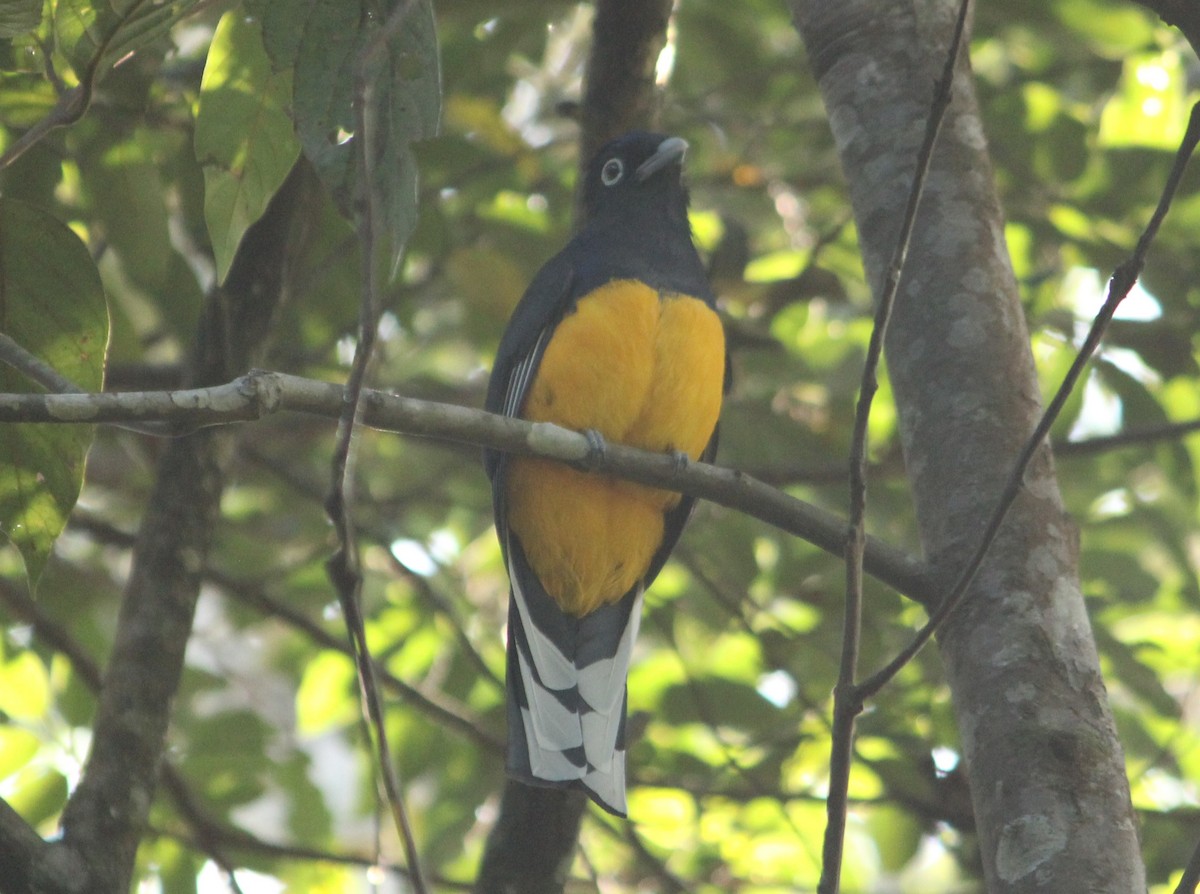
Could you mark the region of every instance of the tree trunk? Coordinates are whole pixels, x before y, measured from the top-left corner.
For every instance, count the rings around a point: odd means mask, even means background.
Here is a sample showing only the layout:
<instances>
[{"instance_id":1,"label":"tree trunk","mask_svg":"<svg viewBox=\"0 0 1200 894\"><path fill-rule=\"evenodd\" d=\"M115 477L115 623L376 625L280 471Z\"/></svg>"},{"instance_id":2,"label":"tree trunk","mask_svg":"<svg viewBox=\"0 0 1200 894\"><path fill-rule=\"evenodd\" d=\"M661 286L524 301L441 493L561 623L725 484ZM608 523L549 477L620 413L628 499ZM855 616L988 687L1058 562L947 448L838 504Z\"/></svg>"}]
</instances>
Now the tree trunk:
<instances>
[{"instance_id":1,"label":"tree trunk","mask_svg":"<svg viewBox=\"0 0 1200 894\"><path fill-rule=\"evenodd\" d=\"M128 889L155 792L173 700L181 678L205 561L211 542L234 434L208 429L169 441L158 464L157 477L133 552L133 563L118 619L116 640L106 667L88 761L82 779L63 812L61 837L41 847L27 839L24 857L13 868L17 882L0 879L1 889L61 894L120 894ZM260 220L246 232L224 287L210 296L190 364L192 381L199 386L222 382L250 367L264 352L283 293L292 238L303 226L304 199L317 185L302 163L295 168Z\"/></svg>"},{"instance_id":2,"label":"tree trunk","mask_svg":"<svg viewBox=\"0 0 1200 894\"><path fill-rule=\"evenodd\" d=\"M1042 449L1026 476L1025 487L968 594L939 636L970 782L987 887L990 892L1144 892L1145 884L1127 778L1077 577L1077 533L1063 509L1048 448ZM1041 413L1038 383L1005 242L1003 226L969 68L965 58L956 74L952 100L935 153L885 348L925 554L950 580L968 558L1018 453ZM793 12L822 94L850 191L869 281L878 291L894 248L936 79L942 68L958 4L952 0L897 2L793 0Z\"/></svg>"}]
</instances>

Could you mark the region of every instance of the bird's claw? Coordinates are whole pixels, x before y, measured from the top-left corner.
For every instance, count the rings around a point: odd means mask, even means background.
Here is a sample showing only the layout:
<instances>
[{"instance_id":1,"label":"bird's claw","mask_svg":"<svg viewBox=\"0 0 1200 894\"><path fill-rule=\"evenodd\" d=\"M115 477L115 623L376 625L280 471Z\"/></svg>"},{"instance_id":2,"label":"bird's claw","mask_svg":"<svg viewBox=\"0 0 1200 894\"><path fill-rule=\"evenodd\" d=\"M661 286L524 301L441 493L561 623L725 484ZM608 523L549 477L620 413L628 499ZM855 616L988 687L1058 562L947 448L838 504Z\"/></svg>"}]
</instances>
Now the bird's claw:
<instances>
[{"instance_id":1,"label":"bird's claw","mask_svg":"<svg viewBox=\"0 0 1200 894\"><path fill-rule=\"evenodd\" d=\"M686 470L691 460L688 454L684 451L672 448L668 452L673 460L673 472L678 475Z\"/></svg>"},{"instance_id":2,"label":"bird's claw","mask_svg":"<svg viewBox=\"0 0 1200 894\"><path fill-rule=\"evenodd\" d=\"M588 445L587 453L582 461L582 465L586 468L590 468L600 461L604 459L607 453L607 442L598 430L589 428L582 431Z\"/></svg>"}]
</instances>

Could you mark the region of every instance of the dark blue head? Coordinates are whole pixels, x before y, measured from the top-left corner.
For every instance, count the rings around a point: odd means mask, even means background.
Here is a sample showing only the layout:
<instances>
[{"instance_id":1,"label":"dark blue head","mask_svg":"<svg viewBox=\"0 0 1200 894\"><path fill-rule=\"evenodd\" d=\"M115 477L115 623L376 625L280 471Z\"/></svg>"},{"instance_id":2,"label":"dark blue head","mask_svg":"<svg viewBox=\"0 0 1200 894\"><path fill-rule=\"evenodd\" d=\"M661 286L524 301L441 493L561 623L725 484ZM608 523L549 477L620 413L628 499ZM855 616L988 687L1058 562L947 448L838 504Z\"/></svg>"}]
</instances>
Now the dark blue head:
<instances>
[{"instance_id":1,"label":"dark blue head","mask_svg":"<svg viewBox=\"0 0 1200 894\"><path fill-rule=\"evenodd\" d=\"M682 164L687 143L680 138L639 131L633 131L611 140L602 147L588 165L583 195L587 223L605 222L633 217L648 213L673 226L687 228L687 193L682 181Z\"/></svg>"}]
</instances>

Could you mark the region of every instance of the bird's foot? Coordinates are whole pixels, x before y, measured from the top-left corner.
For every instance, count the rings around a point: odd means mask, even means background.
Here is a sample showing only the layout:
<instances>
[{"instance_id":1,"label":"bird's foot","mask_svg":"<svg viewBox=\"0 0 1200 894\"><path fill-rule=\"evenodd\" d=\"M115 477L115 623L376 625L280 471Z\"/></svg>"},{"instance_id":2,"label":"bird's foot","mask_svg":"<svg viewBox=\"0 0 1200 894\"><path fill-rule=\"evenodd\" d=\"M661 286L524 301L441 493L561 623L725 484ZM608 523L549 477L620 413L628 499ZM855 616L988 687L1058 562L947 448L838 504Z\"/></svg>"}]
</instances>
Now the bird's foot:
<instances>
[{"instance_id":1,"label":"bird's foot","mask_svg":"<svg viewBox=\"0 0 1200 894\"><path fill-rule=\"evenodd\" d=\"M672 457L674 464L673 471L676 475L686 470L691 460L688 454L684 451L673 448L667 452Z\"/></svg>"},{"instance_id":2,"label":"bird's foot","mask_svg":"<svg viewBox=\"0 0 1200 894\"><path fill-rule=\"evenodd\" d=\"M590 469L607 456L607 442L598 430L588 428L581 431L588 443L588 450L583 459L579 462L579 466L586 470Z\"/></svg>"}]
</instances>

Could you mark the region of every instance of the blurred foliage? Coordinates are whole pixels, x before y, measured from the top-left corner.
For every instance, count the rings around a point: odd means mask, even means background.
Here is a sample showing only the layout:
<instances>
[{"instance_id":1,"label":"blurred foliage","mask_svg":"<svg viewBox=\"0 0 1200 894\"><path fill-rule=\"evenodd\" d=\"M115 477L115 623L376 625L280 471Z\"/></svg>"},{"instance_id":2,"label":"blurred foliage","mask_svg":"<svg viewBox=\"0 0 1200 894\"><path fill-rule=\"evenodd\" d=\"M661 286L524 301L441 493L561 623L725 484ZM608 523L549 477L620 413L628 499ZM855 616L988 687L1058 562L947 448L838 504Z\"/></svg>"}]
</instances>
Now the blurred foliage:
<instances>
[{"instance_id":1,"label":"blurred foliage","mask_svg":"<svg viewBox=\"0 0 1200 894\"><path fill-rule=\"evenodd\" d=\"M11 147L78 83L93 85L88 114L38 141L0 176L3 253L43 225L59 234L35 249L42 265L64 271L51 298L0 293L0 328L91 388L99 381L71 368L23 301L83 318L86 274L98 270L112 319L107 372L114 386L171 387L203 299L302 145L325 140L327 205L319 210L270 366L306 376L342 379L357 318L361 276L347 202L342 120L323 119L322 103L349 88L344 35L285 18L286 3L260 0L221 19L219 4L54 2L6 4L0 20L0 150ZM632 679L631 823L590 813L571 890L658 890L669 875L691 892L809 890L816 883L828 762L828 720L840 638L841 562L753 520L704 504L650 596ZM870 308L835 152L802 48L781 3L682 0L673 34L662 128L687 137L696 232L728 314L736 377L724 414L721 459L839 513L846 503L843 470ZM244 890L362 891L371 861L375 799L340 615L321 566L331 542L322 509L332 428L313 419L275 418L244 428L171 730L169 759L212 820L296 853L229 838ZM527 280L570 234L576 125L563 113L579 98L591 10L585 4L459 1L436 8L441 73L412 67L420 47L389 62L417 92L441 84L442 132L415 146L421 212L384 318L374 382L402 393L478 406L498 335ZM1130 250L1163 185L1200 69L1181 37L1134 5L1094 0L981 4L971 50L1012 254L1046 391L1055 387L1116 263ZM357 468L368 638L388 675L389 729L427 867L447 891L472 879L502 780L505 581L477 450L364 432ZM1200 438L1168 437L1097 451L1064 451L1058 463L1064 497L1081 527L1082 577L1126 754L1152 886L1167 891L1200 834L1200 605ZM953 713L935 650L926 650L861 718L844 890L981 891ZM1078 440L1200 418L1199 173L1193 168L1151 254L1148 270L1056 436ZM49 835L86 754L94 696L85 670L13 608L25 584L20 554L0 550L0 794ZM96 434L79 503L40 579L38 606L82 655L101 661L110 646L131 543L161 445L151 438L108 428ZM161 792L137 871L167 892L226 890L184 810ZM872 426L871 531L900 546L917 549L892 408L882 399ZM867 595L862 667L874 668L894 653L924 616L920 609L875 584ZM33 473L60 473L45 549L73 500L71 447L48 445ZM405 148L390 146L396 170L392 198L414 183ZM24 481L27 467L3 461L0 502ZM10 428L2 438L6 457L35 434ZM361 857L349 866L316 858L318 853ZM412 110L418 127L431 128L428 106ZM76 441L89 433L60 428L54 438Z\"/></svg>"}]
</instances>

